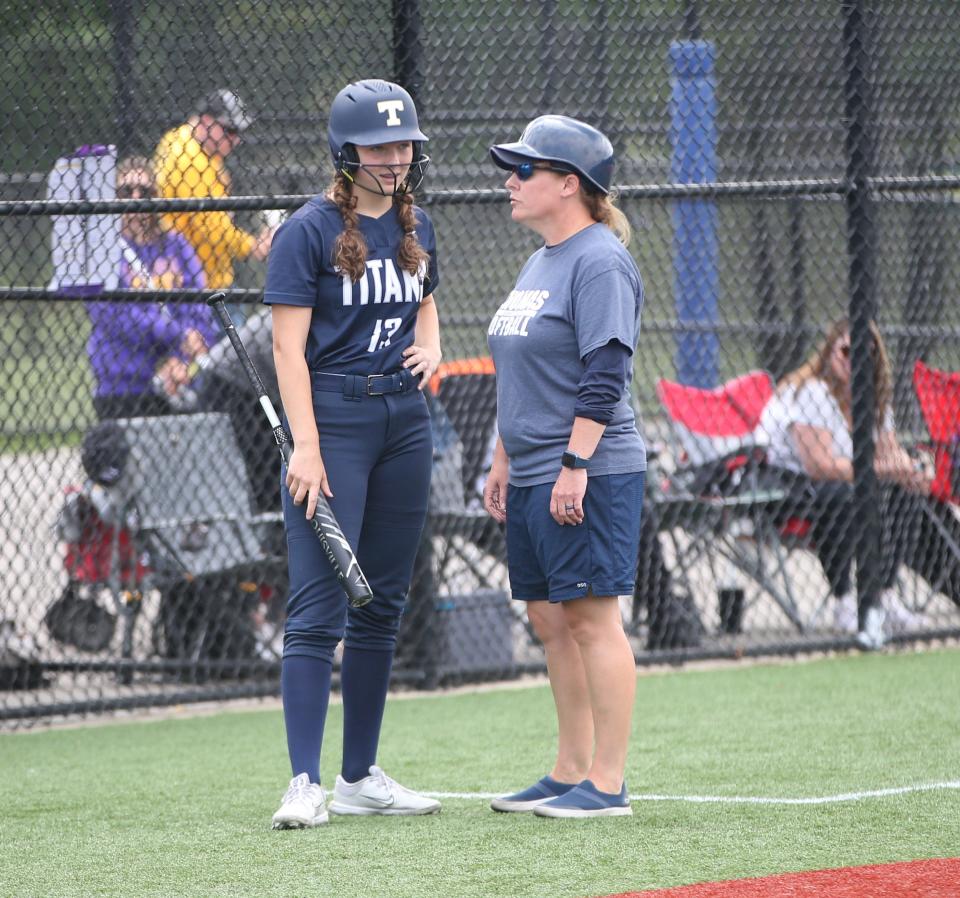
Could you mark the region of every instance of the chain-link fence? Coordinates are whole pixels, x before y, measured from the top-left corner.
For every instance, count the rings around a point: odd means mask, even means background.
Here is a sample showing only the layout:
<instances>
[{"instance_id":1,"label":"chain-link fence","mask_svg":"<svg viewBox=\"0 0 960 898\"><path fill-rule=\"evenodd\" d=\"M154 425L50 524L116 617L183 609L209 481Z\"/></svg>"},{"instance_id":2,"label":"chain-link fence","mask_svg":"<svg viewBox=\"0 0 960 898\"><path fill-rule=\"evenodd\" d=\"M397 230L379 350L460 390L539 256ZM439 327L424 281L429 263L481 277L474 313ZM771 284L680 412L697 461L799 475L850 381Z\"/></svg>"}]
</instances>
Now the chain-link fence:
<instances>
[{"instance_id":1,"label":"chain-link fence","mask_svg":"<svg viewBox=\"0 0 960 898\"><path fill-rule=\"evenodd\" d=\"M949 4L830 2L637 3L608 0L461 3L412 0L273 3L80 2L0 5L3 20L0 110L0 343L2 358L0 718L14 721L114 708L277 692L286 586L277 453L239 367L200 299L227 288L243 337L274 396L269 321L258 302L264 274L262 235L277 215L323 190L331 177L324 116L336 91L351 79L386 76L415 96L432 161L418 200L435 220L444 278L438 295L446 364L431 394L436 449L431 504L395 665L395 681L426 685L545 669L542 651L507 583L503 531L482 512L479 495L495 429L494 378L486 351L485 328L537 239L512 223L488 145L517 138L527 120L549 110L600 126L616 148L620 204L630 219L647 297L632 393L651 455L636 594L622 598L624 622L640 660L794 651L849 644L873 606L884 608L887 639L931 638L960 630L960 546L957 521L960 404L957 281L960 21ZM219 125L228 146L181 164L203 114Z\"/></svg>"}]
</instances>

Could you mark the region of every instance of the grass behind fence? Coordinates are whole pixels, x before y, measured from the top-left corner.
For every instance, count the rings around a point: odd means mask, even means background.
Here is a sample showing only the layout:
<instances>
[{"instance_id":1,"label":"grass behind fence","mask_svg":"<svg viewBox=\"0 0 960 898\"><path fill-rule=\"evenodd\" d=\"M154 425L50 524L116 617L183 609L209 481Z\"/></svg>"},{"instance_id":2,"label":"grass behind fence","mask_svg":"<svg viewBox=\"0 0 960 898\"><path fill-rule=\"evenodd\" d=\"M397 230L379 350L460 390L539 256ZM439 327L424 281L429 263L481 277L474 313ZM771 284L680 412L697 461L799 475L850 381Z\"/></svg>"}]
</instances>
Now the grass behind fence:
<instances>
[{"instance_id":1,"label":"grass behind fence","mask_svg":"<svg viewBox=\"0 0 960 898\"><path fill-rule=\"evenodd\" d=\"M0 895L283 896L493 896L562 898L769 873L952 855L960 844L960 790L943 789L812 805L636 800L633 817L593 821L559 821L489 812L485 798L446 799L439 817L399 819L343 818L314 831L272 832L268 823L288 777L281 714L273 710L0 736ZM668 672L640 677L628 777L630 793L681 796L811 797L957 780L960 755L960 654L954 650L834 658L805 663ZM388 707L379 761L399 780L427 791L492 793L524 786L547 771L555 729L551 699L545 686L392 700ZM341 710L331 708L323 767L324 782L331 783L339 766Z\"/></svg>"}]
</instances>

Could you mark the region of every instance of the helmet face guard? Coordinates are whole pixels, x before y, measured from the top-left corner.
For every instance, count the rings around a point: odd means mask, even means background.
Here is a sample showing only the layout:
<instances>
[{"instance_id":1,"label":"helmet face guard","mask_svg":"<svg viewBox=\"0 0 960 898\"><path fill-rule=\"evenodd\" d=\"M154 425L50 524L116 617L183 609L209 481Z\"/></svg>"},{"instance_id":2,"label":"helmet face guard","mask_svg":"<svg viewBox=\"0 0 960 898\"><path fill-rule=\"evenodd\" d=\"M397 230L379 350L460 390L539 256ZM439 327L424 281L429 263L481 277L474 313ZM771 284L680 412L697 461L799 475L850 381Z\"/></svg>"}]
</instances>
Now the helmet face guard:
<instances>
[{"instance_id":1,"label":"helmet face guard","mask_svg":"<svg viewBox=\"0 0 960 898\"><path fill-rule=\"evenodd\" d=\"M331 153L336 170L352 181L356 172L362 167L356 150L356 146L369 146L406 141L413 143L413 158L407 176L394 188L393 195L414 191L422 182L429 158L423 151L422 145L429 139L420 129L415 105L409 93L397 84L377 79L369 79L349 84L338 93L331 106L328 127L328 137Z\"/></svg>"},{"instance_id":2,"label":"helmet face guard","mask_svg":"<svg viewBox=\"0 0 960 898\"><path fill-rule=\"evenodd\" d=\"M581 121L561 115L543 115L529 122L518 142L495 145L490 148L491 157L498 167L509 170L524 162L541 161L552 163L571 170L581 178L588 190L605 194L609 194L615 159L612 144L602 132Z\"/></svg>"},{"instance_id":3,"label":"helmet face guard","mask_svg":"<svg viewBox=\"0 0 960 898\"><path fill-rule=\"evenodd\" d=\"M401 182L396 185L392 195L401 195L414 192L418 189L424 179L427 167L430 161L430 157L423 153L420 141L413 141L413 157L406 176ZM383 196L391 195L384 192L375 171L371 167L360 163L356 146L352 143L346 143L334 159L336 170L347 178L350 182L354 182L356 172L363 169L373 176Z\"/></svg>"}]
</instances>

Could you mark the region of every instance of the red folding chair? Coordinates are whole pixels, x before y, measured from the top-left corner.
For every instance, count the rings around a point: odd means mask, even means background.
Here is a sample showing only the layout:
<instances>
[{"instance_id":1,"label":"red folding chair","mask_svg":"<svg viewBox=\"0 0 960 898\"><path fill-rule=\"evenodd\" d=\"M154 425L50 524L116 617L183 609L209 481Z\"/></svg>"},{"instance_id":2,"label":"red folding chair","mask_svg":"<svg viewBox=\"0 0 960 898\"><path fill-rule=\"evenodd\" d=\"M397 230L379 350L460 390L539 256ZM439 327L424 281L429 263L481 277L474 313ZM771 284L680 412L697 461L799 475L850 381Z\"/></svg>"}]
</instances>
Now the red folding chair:
<instances>
[{"instance_id":1,"label":"red folding chair","mask_svg":"<svg viewBox=\"0 0 960 898\"><path fill-rule=\"evenodd\" d=\"M664 379L658 381L656 387L658 396L669 417L673 430L682 450L682 461L689 465L698 465L729 457L731 468L746 462L747 458L742 451L750 449L755 441L754 435L763 410L775 391L771 376L766 371L756 370L740 376L712 390L693 387Z\"/></svg>"},{"instance_id":2,"label":"red folding chair","mask_svg":"<svg viewBox=\"0 0 960 898\"><path fill-rule=\"evenodd\" d=\"M931 496L943 502L956 506L960 505L960 373L943 371L929 367L921 359L915 363L913 380L918 402L931 440L934 458L935 474L931 486ZM928 520L934 525L955 557L960 557L960 546L951 531L925 501L920 506ZM929 585L938 592L948 572L946 565L940 578Z\"/></svg>"},{"instance_id":3,"label":"red folding chair","mask_svg":"<svg viewBox=\"0 0 960 898\"><path fill-rule=\"evenodd\" d=\"M762 412L776 390L769 372L753 370L710 390L661 379L655 389L668 418L675 446L675 470L662 480L657 498L666 529L679 528L687 533L691 541L684 547L674 541L681 578L699 558L706 557L715 582L719 583L715 559L723 559L755 582L776 604L800 633L815 627L826 606L828 595L812 603L799 601L786 566L787 548L800 544L808 526L806 521L790 519L785 525L775 525L771 510L787 496L784 490L761 488L757 477L767 438L758 428ZM771 560L776 576L770 575Z\"/></svg>"},{"instance_id":4,"label":"red folding chair","mask_svg":"<svg viewBox=\"0 0 960 898\"><path fill-rule=\"evenodd\" d=\"M935 475L931 488L931 494L942 501L960 504L960 373L946 372L929 367L921 359L915 363L913 379L919 405L932 442L935 464Z\"/></svg>"}]
</instances>

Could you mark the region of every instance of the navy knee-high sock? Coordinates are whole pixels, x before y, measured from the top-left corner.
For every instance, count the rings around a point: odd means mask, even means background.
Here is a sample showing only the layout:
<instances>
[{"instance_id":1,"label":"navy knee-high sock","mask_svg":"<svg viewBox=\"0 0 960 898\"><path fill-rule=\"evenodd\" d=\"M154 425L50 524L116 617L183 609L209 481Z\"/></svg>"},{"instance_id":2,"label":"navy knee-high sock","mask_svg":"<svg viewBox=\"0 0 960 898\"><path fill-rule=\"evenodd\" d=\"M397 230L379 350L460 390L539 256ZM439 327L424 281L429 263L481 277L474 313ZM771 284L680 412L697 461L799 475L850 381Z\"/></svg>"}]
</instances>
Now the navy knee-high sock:
<instances>
[{"instance_id":1,"label":"navy knee-high sock","mask_svg":"<svg viewBox=\"0 0 960 898\"><path fill-rule=\"evenodd\" d=\"M342 777L350 783L369 775L369 767L376 762L376 755L393 657L393 651L378 651L344 647L341 668L341 687L343 703L343 748Z\"/></svg>"},{"instance_id":2,"label":"navy knee-high sock","mask_svg":"<svg viewBox=\"0 0 960 898\"><path fill-rule=\"evenodd\" d=\"M311 783L320 783L319 762L331 683L332 661L309 656L292 656L282 659L281 686L288 750L293 776L307 772Z\"/></svg>"}]
</instances>

